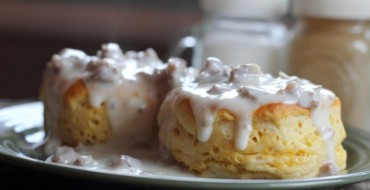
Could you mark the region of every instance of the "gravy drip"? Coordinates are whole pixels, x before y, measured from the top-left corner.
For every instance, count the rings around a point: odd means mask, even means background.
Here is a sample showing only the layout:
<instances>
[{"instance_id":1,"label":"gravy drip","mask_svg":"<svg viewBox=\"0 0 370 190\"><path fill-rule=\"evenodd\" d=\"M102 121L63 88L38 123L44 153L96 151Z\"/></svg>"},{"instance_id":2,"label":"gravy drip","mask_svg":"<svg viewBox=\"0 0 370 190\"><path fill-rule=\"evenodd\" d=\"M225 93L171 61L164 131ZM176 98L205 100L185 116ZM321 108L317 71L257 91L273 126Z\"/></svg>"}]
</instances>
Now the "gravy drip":
<instances>
[{"instance_id":1,"label":"gravy drip","mask_svg":"<svg viewBox=\"0 0 370 190\"><path fill-rule=\"evenodd\" d=\"M260 107L267 104L275 103L296 104L300 106L311 110L311 119L325 142L327 151L327 157L325 162L335 163L335 155L333 131L330 123L329 110L335 98L335 94L319 85L315 85L306 80L301 79L295 76L289 76L283 73L279 73L279 77L275 78L268 74L262 73L260 67L254 64L244 64L234 67L224 65L218 58L208 58L204 68L195 82L188 85L185 85L172 91L165 101L170 101L169 105L175 105L185 100L189 100L194 113L197 129L197 137L199 141L206 142L210 137L212 133L212 125L216 115L219 110L224 109L228 110L239 119L236 128L235 147L239 150L244 150L248 146L249 136L252 130L253 113ZM166 145L166 139L161 134L169 128L174 121L168 120L162 123L160 134L161 139ZM177 106L172 106L172 109Z\"/></svg>"},{"instance_id":2,"label":"gravy drip","mask_svg":"<svg viewBox=\"0 0 370 190\"><path fill-rule=\"evenodd\" d=\"M109 43L103 45L101 50L98 51L96 56L90 56L79 50L71 49L65 49L58 54L54 55L47 67L44 78L44 89L47 95L44 98L50 110L49 119L46 124L49 128L51 138L50 142L58 142L58 135L56 130L58 114L60 113L63 101L63 96L68 88L77 80L82 80L87 88L90 104L96 108L106 103L109 121L112 128L112 135L109 139L107 149L122 149L131 145L144 142L152 145L151 141L157 138L157 126L156 117L159 107L168 91L177 86L192 80L192 76L197 72L186 68L186 63L180 59L173 58L169 60L168 64L164 64L157 56L154 50L150 49L139 52L129 51L124 53L118 45L113 43ZM51 143L54 148L59 143Z\"/></svg>"}]
</instances>

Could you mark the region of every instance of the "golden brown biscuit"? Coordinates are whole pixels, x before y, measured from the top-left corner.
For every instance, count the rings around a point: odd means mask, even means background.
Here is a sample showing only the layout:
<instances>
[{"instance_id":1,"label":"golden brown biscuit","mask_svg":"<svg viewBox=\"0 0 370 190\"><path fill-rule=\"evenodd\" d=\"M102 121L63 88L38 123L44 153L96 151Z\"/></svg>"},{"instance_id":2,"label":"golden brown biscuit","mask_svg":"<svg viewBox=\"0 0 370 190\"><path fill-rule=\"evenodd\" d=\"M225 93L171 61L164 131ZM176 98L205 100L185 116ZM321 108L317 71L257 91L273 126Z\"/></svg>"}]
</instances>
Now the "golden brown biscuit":
<instances>
[{"instance_id":1,"label":"golden brown biscuit","mask_svg":"<svg viewBox=\"0 0 370 190\"><path fill-rule=\"evenodd\" d=\"M286 179L305 178L336 174L346 167L346 152L341 144L346 136L341 117L341 104L339 99L330 91L305 80L281 74L278 78L274 78L270 75L262 73L257 65L251 64L246 64L234 67L224 66L220 60L211 57L195 82L191 85L178 88L169 93L161 107L158 117L161 141L176 160L189 170L205 177L263 179Z\"/></svg>"},{"instance_id":2,"label":"golden brown biscuit","mask_svg":"<svg viewBox=\"0 0 370 190\"><path fill-rule=\"evenodd\" d=\"M171 129L166 136L170 151L173 155L175 159L184 164L188 169L206 177L232 178L275 179L305 178L319 176L321 165L325 158L325 143L312 122L309 116L310 110L294 105L281 104L281 103L265 105L254 112L253 121L253 130L250 135L247 149L240 151L236 149L234 145L235 137L235 127L237 119L232 113L225 109L218 111L217 115L212 125L213 131L210 139L206 142L201 142L197 139L195 121L191 106L188 101L185 100L174 107L175 124ZM342 171L346 166L346 154L341 143L344 139L346 135L343 125L340 118L340 102L337 98L331 109L331 123L335 132L336 163Z\"/></svg>"},{"instance_id":3,"label":"golden brown biscuit","mask_svg":"<svg viewBox=\"0 0 370 190\"><path fill-rule=\"evenodd\" d=\"M57 122L57 133L59 134L62 141L65 145L75 146L79 143L88 144L95 144L101 142L105 142L111 136L112 130L110 126L105 101L100 107L94 107L90 105L89 101L88 94L85 84L80 80L78 80L69 87L64 96L63 107L61 110L60 115Z\"/></svg>"},{"instance_id":4,"label":"golden brown biscuit","mask_svg":"<svg viewBox=\"0 0 370 190\"><path fill-rule=\"evenodd\" d=\"M185 62L179 59L171 59L167 65L159 60L155 52L151 49L141 52L122 52L117 44L105 44L96 56L89 56L80 50L66 49L60 53L53 56L46 69L43 84L41 88L41 98L44 104L44 116L45 128L48 132L49 142L53 140L59 145L77 146L78 144L91 145L99 143L109 143L108 149L116 149L120 150L135 144L151 144L153 139L157 139L158 128L156 120L158 109L166 94L172 87L180 84L186 76Z\"/></svg>"}]
</instances>

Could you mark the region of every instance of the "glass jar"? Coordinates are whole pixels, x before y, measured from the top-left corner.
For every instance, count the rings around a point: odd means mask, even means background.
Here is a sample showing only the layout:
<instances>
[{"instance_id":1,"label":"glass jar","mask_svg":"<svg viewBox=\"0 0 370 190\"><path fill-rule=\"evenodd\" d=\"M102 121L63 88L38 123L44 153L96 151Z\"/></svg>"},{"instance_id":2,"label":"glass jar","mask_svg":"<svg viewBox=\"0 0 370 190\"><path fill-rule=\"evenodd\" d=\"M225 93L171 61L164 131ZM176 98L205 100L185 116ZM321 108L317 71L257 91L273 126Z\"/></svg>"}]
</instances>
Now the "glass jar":
<instances>
[{"instance_id":1,"label":"glass jar","mask_svg":"<svg viewBox=\"0 0 370 190\"><path fill-rule=\"evenodd\" d=\"M231 0L227 1L221 0L202 0L202 8L205 13L204 21L192 29L191 35L184 38L180 43L184 47L177 48L177 52L181 52L181 49L189 47L189 44L194 44L192 58L191 57L192 66L200 68L205 61L207 57L219 57L225 64L234 65L245 63L255 63L260 65L263 71L275 74L280 70L284 70L286 53L287 31L285 24L281 20L283 16L287 13L288 5L288 0L261 0L257 1L247 0Z\"/></svg>"},{"instance_id":2,"label":"glass jar","mask_svg":"<svg viewBox=\"0 0 370 190\"><path fill-rule=\"evenodd\" d=\"M306 1L295 1L294 11L300 18L295 28L294 35L290 45L288 69L289 74L296 75L300 77L308 79L317 84L321 84L326 88L333 90L341 100L342 104L342 118L344 123L348 126L352 126L370 130L369 120L370 122L370 104L368 100L370 93L370 36L369 23L366 18L369 14L368 11L363 11L364 14L354 13L354 6L358 6L361 0L310 0L310 2Z\"/></svg>"}]
</instances>

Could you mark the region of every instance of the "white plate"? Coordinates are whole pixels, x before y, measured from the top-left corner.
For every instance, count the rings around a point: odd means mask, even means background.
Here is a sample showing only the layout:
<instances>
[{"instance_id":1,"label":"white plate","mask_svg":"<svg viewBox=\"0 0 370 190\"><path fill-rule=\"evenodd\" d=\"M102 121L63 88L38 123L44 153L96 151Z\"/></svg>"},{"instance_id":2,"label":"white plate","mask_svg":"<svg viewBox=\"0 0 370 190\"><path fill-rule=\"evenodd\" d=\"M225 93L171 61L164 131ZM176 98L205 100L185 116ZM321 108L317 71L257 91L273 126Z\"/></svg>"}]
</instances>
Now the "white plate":
<instances>
[{"instance_id":1,"label":"white plate","mask_svg":"<svg viewBox=\"0 0 370 190\"><path fill-rule=\"evenodd\" d=\"M337 187L370 179L370 142L369 133L354 129L347 128L347 138L344 144L348 153L347 170L347 174L325 177L296 180L251 180L229 179L216 179L196 177L156 176L139 176L116 173L105 171L90 170L78 167L62 165L44 162L42 153L36 147L41 143L44 137L42 105L39 101L0 109L0 160L36 170L46 171L62 175L84 178L105 182L110 181L117 183L128 184L141 184L153 187L189 188L216 189L300 189Z\"/></svg>"}]
</instances>

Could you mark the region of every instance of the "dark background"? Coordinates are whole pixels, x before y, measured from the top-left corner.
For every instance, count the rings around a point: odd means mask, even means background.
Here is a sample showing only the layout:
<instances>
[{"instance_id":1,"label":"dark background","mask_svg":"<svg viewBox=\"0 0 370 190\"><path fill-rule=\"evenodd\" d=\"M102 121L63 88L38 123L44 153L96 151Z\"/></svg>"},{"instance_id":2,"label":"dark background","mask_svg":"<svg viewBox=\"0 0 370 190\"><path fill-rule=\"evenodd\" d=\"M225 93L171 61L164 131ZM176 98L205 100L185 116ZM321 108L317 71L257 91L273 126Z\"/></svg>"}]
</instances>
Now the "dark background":
<instances>
[{"instance_id":1,"label":"dark background","mask_svg":"<svg viewBox=\"0 0 370 190\"><path fill-rule=\"evenodd\" d=\"M37 99L43 71L46 63L50 60L51 56L66 47L81 49L89 54L95 54L100 47L102 43L113 42L119 43L123 50L143 50L149 47L153 47L164 61L168 58L168 51L171 46L182 33L195 24L201 22L202 16L197 0L107 0L103 1L97 0L34 0L30 1L24 0L0 0L0 99Z\"/></svg>"}]
</instances>

